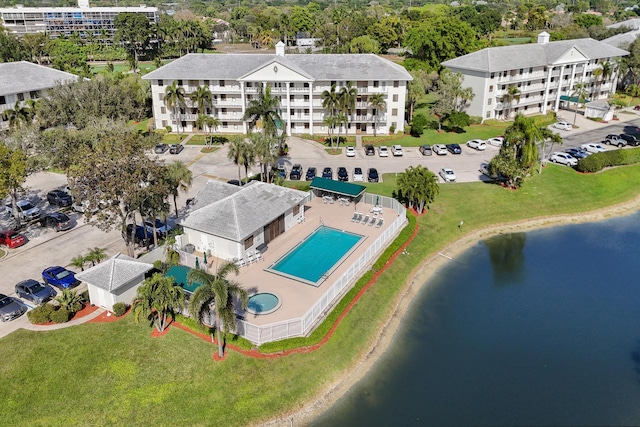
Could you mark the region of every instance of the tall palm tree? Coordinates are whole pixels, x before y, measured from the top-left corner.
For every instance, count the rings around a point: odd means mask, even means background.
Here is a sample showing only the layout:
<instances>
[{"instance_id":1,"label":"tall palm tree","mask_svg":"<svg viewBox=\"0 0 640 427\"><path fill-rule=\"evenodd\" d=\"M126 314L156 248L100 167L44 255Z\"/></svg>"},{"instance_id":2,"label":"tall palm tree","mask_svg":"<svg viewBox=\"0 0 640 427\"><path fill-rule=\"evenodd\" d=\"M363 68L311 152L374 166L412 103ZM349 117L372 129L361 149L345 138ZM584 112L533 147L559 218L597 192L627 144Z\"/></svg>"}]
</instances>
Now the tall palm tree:
<instances>
[{"instance_id":1,"label":"tall palm tree","mask_svg":"<svg viewBox=\"0 0 640 427\"><path fill-rule=\"evenodd\" d=\"M374 137L376 136L378 125L378 120L380 113L380 111L386 107L386 104L384 94L380 93L376 93L368 97L369 102L369 106L374 110Z\"/></svg>"},{"instance_id":2,"label":"tall palm tree","mask_svg":"<svg viewBox=\"0 0 640 427\"><path fill-rule=\"evenodd\" d=\"M238 170L238 181L242 183L241 174L241 166L247 164L249 160L251 150L251 146L247 144L244 138L244 135L232 137L229 143L228 147L228 158L234 162L237 166Z\"/></svg>"},{"instance_id":3,"label":"tall palm tree","mask_svg":"<svg viewBox=\"0 0 640 427\"><path fill-rule=\"evenodd\" d=\"M152 277L146 279L142 285L138 288L136 297L132 305L132 309L136 323L138 322L141 316L145 317L161 334L168 325L168 316L182 310L185 306L185 296L183 288L176 285L172 277L167 277L159 273L155 273Z\"/></svg>"},{"instance_id":4,"label":"tall palm tree","mask_svg":"<svg viewBox=\"0 0 640 427\"><path fill-rule=\"evenodd\" d=\"M556 133L545 127L541 128L542 141L542 145L541 154L542 158L545 158L545 148L547 142L551 142L550 152L553 152L553 147L555 144L562 145L563 140L560 134ZM542 172L542 162L540 162L539 167L538 173L541 174Z\"/></svg>"},{"instance_id":5,"label":"tall palm tree","mask_svg":"<svg viewBox=\"0 0 640 427\"><path fill-rule=\"evenodd\" d=\"M334 132L336 124L335 120L330 119L335 117L337 112L340 108L340 94L336 90L336 84L332 84L329 90L324 90L321 95L322 103L323 108L327 111L329 115L325 117L325 121L330 127L329 133L331 136Z\"/></svg>"},{"instance_id":6,"label":"tall palm tree","mask_svg":"<svg viewBox=\"0 0 640 427\"><path fill-rule=\"evenodd\" d=\"M262 120L264 132L273 137L277 136L277 126L283 122L279 112L280 104L279 98L271 95L271 89L268 85L266 88L262 88L258 94L257 98L250 101L245 112L244 119L248 121L249 131L254 129L258 120Z\"/></svg>"},{"instance_id":7,"label":"tall palm tree","mask_svg":"<svg viewBox=\"0 0 640 427\"><path fill-rule=\"evenodd\" d=\"M203 270L193 269L187 274L187 280L190 285L195 282L201 284L190 298L189 311L192 317L202 324L204 316L209 312L212 302L215 310L219 357L223 357L222 333L236 329L236 319L234 309L234 297L238 299L243 310L247 307L248 299L248 292L235 281L226 278L231 273L238 274L238 267L232 261L227 261L218 268L215 274L211 274Z\"/></svg>"},{"instance_id":8,"label":"tall palm tree","mask_svg":"<svg viewBox=\"0 0 640 427\"><path fill-rule=\"evenodd\" d=\"M509 119L511 111L513 101L520 102L520 91L518 87L513 85L508 88L506 93L501 97L501 102L509 108L506 109L508 113L504 119Z\"/></svg>"},{"instance_id":9,"label":"tall palm tree","mask_svg":"<svg viewBox=\"0 0 640 427\"><path fill-rule=\"evenodd\" d=\"M251 133L249 136L251 143L251 149L255 156L261 167L260 169L261 181L268 182L269 180L269 175L268 173L270 165L274 163L277 159L277 144L272 137L259 133Z\"/></svg>"},{"instance_id":10,"label":"tall palm tree","mask_svg":"<svg viewBox=\"0 0 640 427\"><path fill-rule=\"evenodd\" d=\"M209 86L198 86L195 92L191 93L189 96L192 102L196 104L197 109L199 114L206 114L206 108L212 106L212 95Z\"/></svg>"},{"instance_id":11,"label":"tall palm tree","mask_svg":"<svg viewBox=\"0 0 640 427\"><path fill-rule=\"evenodd\" d=\"M178 85L178 81L174 80L172 84L166 87L164 101L167 108L171 110L173 114L176 121L176 128L179 129L181 121L177 113L179 110L179 108L185 107L185 91L183 87Z\"/></svg>"},{"instance_id":12,"label":"tall palm tree","mask_svg":"<svg viewBox=\"0 0 640 427\"><path fill-rule=\"evenodd\" d=\"M174 206L176 217L178 217L177 198L180 191L184 191L186 192L191 185L193 180L193 176L191 171L182 161L176 161L165 166L165 179L167 180L171 195L173 196Z\"/></svg>"},{"instance_id":13,"label":"tall palm tree","mask_svg":"<svg viewBox=\"0 0 640 427\"><path fill-rule=\"evenodd\" d=\"M340 131L343 125L346 127L348 122L348 119L344 112L340 111L336 114L335 119L335 125L338 129L338 135L336 139L336 145L335 149L337 150L338 147L340 143Z\"/></svg>"},{"instance_id":14,"label":"tall palm tree","mask_svg":"<svg viewBox=\"0 0 640 427\"><path fill-rule=\"evenodd\" d=\"M348 137L348 131L350 120L355 110L355 105L358 94L357 86L356 88L351 80L349 81L346 86L342 87L339 94L340 98L340 104L341 108L347 119L345 131L345 136Z\"/></svg>"},{"instance_id":15,"label":"tall palm tree","mask_svg":"<svg viewBox=\"0 0 640 427\"><path fill-rule=\"evenodd\" d=\"M583 104L587 100L588 92L587 87L585 83L576 83L573 88L573 90L571 93L571 98L575 98L575 105L576 103L574 114L574 118L573 125L575 126L579 104Z\"/></svg>"},{"instance_id":16,"label":"tall palm tree","mask_svg":"<svg viewBox=\"0 0 640 427\"><path fill-rule=\"evenodd\" d=\"M10 129L16 130L29 123L30 119L30 113L25 107L21 106L20 101L16 101L14 108L9 108L3 111L2 114L3 119L9 122L8 124Z\"/></svg>"}]
</instances>

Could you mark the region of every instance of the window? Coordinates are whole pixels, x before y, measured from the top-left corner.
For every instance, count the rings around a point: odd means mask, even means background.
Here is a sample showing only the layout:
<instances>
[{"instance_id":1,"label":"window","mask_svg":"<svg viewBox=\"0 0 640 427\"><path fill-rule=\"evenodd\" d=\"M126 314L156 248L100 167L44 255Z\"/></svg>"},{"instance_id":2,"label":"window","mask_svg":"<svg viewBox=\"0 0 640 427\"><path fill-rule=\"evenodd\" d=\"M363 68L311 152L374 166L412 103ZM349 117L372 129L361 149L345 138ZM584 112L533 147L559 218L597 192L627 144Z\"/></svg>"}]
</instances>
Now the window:
<instances>
[{"instance_id":1,"label":"window","mask_svg":"<svg viewBox=\"0 0 640 427\"><path fill-rule=\"evenodd\" d=\"M304 101L309 101L309 95L304 95Z\"/></svg>"},{"instance_id":2,"label":"window","mask_svg":"<svg viewBox=\"0 0 640 427\"><path fill-rule=\"evenodd\" d=\"M18 101L24 101L24 94L22 93L18 93L17 95Z\"/></svg>"},{"instance_id":3,"label":"window","mask_svg":"<svg viewBox=\"0 0 640 427\"><path fill-rule=\"evenodd\" d=\"M308 109L304 109L304 114L307 115L308 115L310 110Z\"/></svg>"},{"instance_id":4,"label":"window","mask_svg":"<svg viewBox=\"0 0 640 427\"><path fill-rule=\"evenodd\" d=\"M159 93L158 96L159 100L162 101L164 100L164 93Z\"/></svg>"},{"instance_id":5,"label":"window","mask_svg":"<svg viewBox=\"0 0 640 427\"><path fill-rule=\"evenodd\" d=\"M398 110L399 109L395 108L393 109L392 110L392 116L397 116L398 114Z\"/></svg>"},{"instance_id":6,"label":"window","mask_svg":"<svg viewBox=\"0 0 640 427\"><path fill-rule=\"evenodd\" d=\"M245 240L244 243L244 249L247 250L253 246L253 242L254 240L253 236L251 236Z\"/></svg>"},{"instance_id":7,"label":"window","mask_svg":"<svg viewBox=\"0 0 640 427\"><path fill-rule=\"evenodd\" d=\"M205 85L203 86L209 86L210 84L209 80L204 80L203 84Z\"/></svg>"},{"instance_id":8,"label":"window","mask_svg":"<svg viewBox=\"0 0 640 427\"><path fill-rule=\"evenodd\" d=\"M309 124L310 123L306 122L304 124L304 129L309 129Z\"/></svg>"},{"instance_id":9,"label":"window","mask_svg":"<svg viewBox=\"0 0 640 427\"><path fill-rule=\"evenodd\" d=\"M38 97L38 92L36 91L31 91L30 94L30 98L33 99L37 99Z\"/></svg>"},{"instance_id":10,"label":"window","mask_svg":"<svg viewBox=\"0 0 640 427\"><path fill-rule=\"evenodd\" d=\"M506 85L502 85L502 90L506 90Z\"/></svg>"},{"instance_id":11,"label":"window","mask_svg":"<svg viewBox=\"0 0 640 427\"><path fill-rule=\"evenodd\" d=\"M393 97L393 102L397 102L398 100L398 94L394 94Z\"/></svg>"},{"instance_id":12,"label":"window","mask_svg":"<svg viewBox=\"0 0 640 427\"><path fill-rule=\"evenodd\" d=\"M5 96L0 96L0 105L2 105L6 104L6 100Z\"/></svg>"},{"instance_id":13,"label":"window","mask_svg":"<svg viewBox=\"0 0 640 427\"><path fill-rule=\"evenodd\" d=\"M491 85L489 87L489 92L493 92L494 87L495 86Z\"/></svg>"},{"instance_id":14,"label":"window","mask_svg":"<svg viewBox=\"0 0 640 427\"><path fill-rule=\"evenodd\" d=\"M487 105L492 105L492 98L489 98L488 101Z\"/></svg>"},{"instance_id":15,"label":"window","mask_svg":"<svg viewBox=\"0 0 640 427\"><path fill-rule=\"evenodd\" d=\"M220 101L225 101L226 99L226 94L221 94L220 99L222 100Z\"/></svg>"},{"instance_id":16,"label":"window","mask_svg":"<svg viewBox=\"0 0 640 427\"><path fill-rule=\"evenodd\" d=\"M399 81L394 81L393 83L393 87L396 88L400 87L399 86Z\"/></svg>"},{"instance_id":17,"label":"window","mask_svg":"<svg viewBox=\"0 0 640 427\"><path fill-rule=\"evenodd\" d=\"M531 85L531 81L528 81L526 86L530 86Z\"/></svg>"},{"instance_id":18,"label":"window","mask_svg":"<svg viewBox=\"0 0 640 427\"><path fill-rule=\"evenodd\" d=\"M379 86L379 81L374 81L373 83L373 87L376 88L380 87Z\"/></svg>"},{"instance_id":19,"label":"window","mask_svg":"<svg viewBox=\"0 0 640 427\"><path fill-rule=\"evenodd\" d=\"M226 114L227 112L227 108L221 108L221 112L222 114Z\"/></svg>"},{"instance_id":20,"label":"window","mask_svg":"<svg viewBox=\"0 0 640 427\"><path fill-rule=\"evenodd\" d=\"M252 86L252 82L247 82L246 85L247 88L251 88Z\"/></svg>"},{"instance_id":21,"label":"window","mask_svg":"<svg viewBox=\"0 0 640 427\"><path fill-rule=\"evenodd\" d=\"M165 107L161 107L161 114L166 114L166 109Z\"/></svg>"},{"instance_id":22,"label":"window","mask_svg":"<svg viewBox=\"0 0 640 427\"><path fill-rule=\"evenodd\" d=\"M493 79L495 78L495 73L491 73L490 78Z\"/></svg>"},{"instance_id":23,"label":"window","mask_svg":"<svg viewBox=\"0 0 640 427\"><path fill-rule=\"evenodd\" d=\"M486 118L491 118L491 113L489 110L486 114Z\"/></svg>"},{"instance_id":24,"label":"window","mask_svg":"<svg viewBox=\"0 0 640 427\"><path fill-rule=\"evenodd\" d=\"M300 211L300 207L299 205L295 205L293 208L293 214L294 216L298 215Z\"/></svg>"},{"instance_id":25,"label":"window","mask_svg":"<svg viewBox=\"0 0 640 427\"><path fill-rule=\"evenodd\" d=\"M182 86L183 85L183 81L182 80L178 80L177 83L178 86Z\"/></svg>"},{"instance_id":26,"label":"window","mask_svg":"<svg viewBox=\"0 0 640 427\"><path fill-rule=\"evenodd\" d=\"M161 80L158 80L158 86L162 87L163 86L164 86L163 80L159 79Z\"/></svg>"},{"instance_id":27,"label":"window","mask_svg":"<svg viewBox=\"0 0 640 427\"><path fill-rule=\"evenodd\" d=\"M222 127L225 128L229 127L228 126L228 122L224 121L222 123Z\"/></svg>"},{"instance_id":28,"label":"window","mask_svg":"<svg viewBox=\"0 0 640 427\"><path fill-rule=\"evenodd\" d=\"M289 100L293 102L294 100L294 95L290 95L290 96Z\"/></svg>"},{"instance_id":29,"label":"window","mask_svg":"<svg viewBox=\"0 0 640 427\"><path fill-rule=\"evenodd\" d=\"M164 128L168 125L167 120L162 120L162 127Z\"/></svg>"},{"instance_id":30,"label":"window","mask_svg":"<svg viewBox=\"0 0 640 427\"><path fill-rule=\"evenodd\" d=\"M519 69L519 75L522 75L524 71L523 69Z\"/></svg>"},{"instance_id":31,"label":"window","mask_svg":"<svg viewBox=\"0 0 640 427\"><path fill-rule=\"evenodd\" d=\"M225 87L225 81L223 80L219 80L219 86L221 87Z\"/></svg>"},{"instance_id":32,"label":"window","mask_svg":"<svg viewBox=\"0 0 640 427\"><path fill-rule=\"evenodd\" d=\"M336 81L331 81L330 86L336 85Z\"/></svg>"},{"instance_id":33,"label":"window","mask_svg":"<svg viewBox=\"0 0 640 427\"><path fill-rule=\"evenodd\" d=\"M391 127L395 128L393 129L397 128L397 122L392 122L391 125Z\"/></svg>"},{"instance_id":34,"label":"window","mask_svg":"<svg viewBox=\"0 0 640 427\"><path fill-rule=\"evenodd\" d=\"M532 73L533 71L533 67L530 67L529 69L529 73Z\"/></svg>"},{"instance_id":35,"label":"window","mask_svg":"<svg viewBox=\"0 0 640 427\"><path fill-rule=\"evenodd\" d=\"M555 77L551 77L550 81L552 84L555 80Z\"/></svg>"},{"instance_id":36,"label":"window","mask_svg":"<svg viewBox=\"0 0 640 427\"><path fill-rule=\"evenodd\" d=\"M303 85L304 88L309 88L309 83L305 82Z\"/></svg>"}]
</instances>

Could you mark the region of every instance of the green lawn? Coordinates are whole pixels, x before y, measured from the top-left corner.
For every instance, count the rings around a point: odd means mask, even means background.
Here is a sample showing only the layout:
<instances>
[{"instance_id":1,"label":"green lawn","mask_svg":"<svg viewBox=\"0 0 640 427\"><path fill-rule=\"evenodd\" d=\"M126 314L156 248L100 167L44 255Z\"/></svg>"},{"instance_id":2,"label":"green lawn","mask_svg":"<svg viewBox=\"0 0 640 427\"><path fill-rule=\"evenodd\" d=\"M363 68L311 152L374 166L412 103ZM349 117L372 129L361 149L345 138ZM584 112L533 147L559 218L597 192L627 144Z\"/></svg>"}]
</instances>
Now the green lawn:
<instances>
[{"instance_id":1,"label":"green lawn","mask_svg":"<svg viewBox=\"0 0 640 427\"><path fill-rule=\"evenodd\" d=\"M382 145L399 144L406 147L414 147L426 144L442 144L457 143L462 144L471 139L486 139L504 134L504 131L509 123L505 122L495 122L490 124L472 125L466 128L463 133L447 132L439 132L436 130L426 129L421 137L417 138L409 135L381 135L376 137L368 136L363 136L363 143L376 145L377 146Z\"/></svg>"},{"instance_id":2,"label":"green lawn","mask_svg":"<svg viewBox=\"0 0 640 427\"><path fill-rule=\"evenodd\" d=\"M409 255L400 256L352 309L326 344L317 351L273 360L256 360L231 352L224 362L214 362L210 356L217 350L213 345L175 328L162 338L151 338L150 328L143 324L134 324L130 315L113 324L90 324L49 332L18 331L0 340L0 351L2 355L0 393L3 397L0 413L4 425L80 425L103 426L124 423L128 425L241 425L254 424L273 415L298 409L302 403L351 369L353 361L364 354L400 294L408 274L430 254L436 253L462 234L457 225L463 219L465 232L492 224L555 214L586 211L629 200L640 194L640 165L616 168L599 174L581 175L569 168L551 165L535 176L519 191L507 190L495 185L480 183L464 183L441 186L439 195L428 213L418 219L420 231L408 248ZM395 176L383 175L383 184L365 184L374 192L391 195Z\"/></svg>"},{"instance_id":3,"label":"green lawn","mask_svg":"<svg viewBox=\"0 0 640 427\"><path fill-rule=\"evenodd\" d=\"M156 68L155 64L151 61L143 61L139 63L138 68L144 73L146 73L155 70ZM121 72L125 73L130 71L129 65L124 62L114 63L114 72ZM102 65L97 65L91 66L91 71L94 73L98 73L103 72L106 68L106 64Z\"/></svg>"}]
</instances>

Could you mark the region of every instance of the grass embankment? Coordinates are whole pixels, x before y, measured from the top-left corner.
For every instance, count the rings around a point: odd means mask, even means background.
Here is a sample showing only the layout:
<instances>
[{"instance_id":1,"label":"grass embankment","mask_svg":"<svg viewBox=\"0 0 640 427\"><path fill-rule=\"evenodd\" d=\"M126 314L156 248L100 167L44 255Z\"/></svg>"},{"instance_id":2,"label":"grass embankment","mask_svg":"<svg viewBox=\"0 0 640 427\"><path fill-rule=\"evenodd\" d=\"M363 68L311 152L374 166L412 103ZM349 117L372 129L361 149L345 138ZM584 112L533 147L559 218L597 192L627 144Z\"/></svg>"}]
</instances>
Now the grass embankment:
<instances>
[{"instance_id":1,"label":"grass embankment","mask_svg":"<svg viewBox=\"0 0 640 427\"><path fill-rule=\"evenodd\" d=\"M367 292L344 319L331 339L317 351L271 360L255 360L230 351L224 362L214 362L211 357L216 348L211 344L174 327L164 337L152 338L148 326L134 324L131 315L110 324L89 324L43 333L20 330L0 340L0 351L3 355L0 415L5 425L112 425L125 421L131 425L244 425L268 418L276 414L294 410L352 368L352 364L368 349L392 310L408 275L427 256L440 250L466 232L493 224L557 214L587 211L626 201L640 194L640 165L623 167L592 175L581 175L569 168L552 165L533 178L520 191L510 191L494 185L479 183L442 185L440 193L428 214L418 218L420 232L408 248L409 255L401 255ZM56 369L49 369L50 362L55 361ZM456 226L464 219L463 231ZM388 194L389 187L378 187ZM33 411L33 402L37 402L37 411Z\"/></svg>"}]
</instances>

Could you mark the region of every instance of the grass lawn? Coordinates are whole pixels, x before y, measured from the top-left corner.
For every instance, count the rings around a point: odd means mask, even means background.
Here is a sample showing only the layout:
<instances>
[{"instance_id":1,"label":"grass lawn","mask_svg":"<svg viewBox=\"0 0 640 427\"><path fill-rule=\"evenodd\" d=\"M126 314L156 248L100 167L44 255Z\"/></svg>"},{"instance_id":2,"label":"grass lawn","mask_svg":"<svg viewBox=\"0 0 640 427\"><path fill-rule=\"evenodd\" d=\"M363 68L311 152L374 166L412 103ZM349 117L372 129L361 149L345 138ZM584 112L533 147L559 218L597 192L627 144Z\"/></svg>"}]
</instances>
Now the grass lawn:
<instances>
[{"instance_id":1,"label":"grass lawn","mask_svg":"<svg viewBox=\"0 0 640 427\"><path fill-rule=\"evenodd\" d=\"M345 318L329 341L317 351L273 360L254 360L230 351L224 362L214 362L211 357L217 347L176 328L161 338L150 337L151 329L143 324L134 324L131 314L116 323L83 325L49 332L18 331L0 340L0 351L4 359L0 367L0 393L3 397L0 413L4 425L89 425L94 426L113 425L126 420L127 425L240 425L253 424L276 414L298 409L303 402L347 372L356 358L361 357L394 305L409 273L427 256L460 237L459 221L464 220L464 231L499 223L556 214L587 211L628 200L640 194L640 165L621 167L597 174L581 175L569 168L551 165L528 181L520 191L511 191L492 184L464 183L441 186L439 195L427 214L419 218L419 233L408 248L409 255L401 255L368 291ZM382 184L365 184L374 192L390 195L393 190L394 174L386 174Z\"/></svg>"},{"instance_id":2,"label":"grass lawn","mask_svg":"<svg viewBox=\"0 0 640 427\"><path fill-rule=\"evenodd\" d=\"M144 73L152 71L156 69L156 67L152 61L143 61L139 63L138 68ZM130 71L129 65L125 62L114 62L114 72L121 72L125 73ZM106 63L101 65L97 65L91 66L91 71L94 73L98 73L103 72L106 68Z\"/></svg>"},{"instance_id":3,"label":"grass lawn","mask_svg":"<svg viewBox=\"0 0 640 427\"><path fill-rule=\"evenodd\" d=\"M426 129L421 137L417 138L409 135L381 135L376 137L370 136L363 136L363 144L372 144L376 146L394 144L399 144L405 147L416 147L425 144L442 144L457 143L462 144L471 139L486 139L504 134L504 131L510 123L506 122L494 122L494 123L478 125L472 125L464 129L463 133L447 132L439 132L436 130Z\"/></svg>"}]
</instances>

